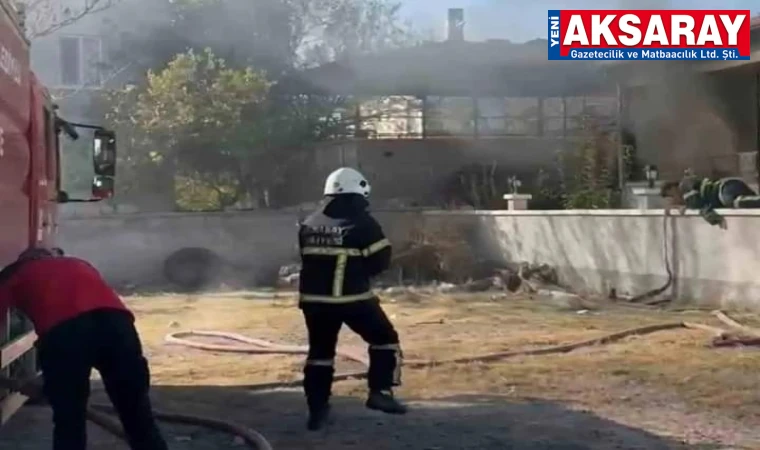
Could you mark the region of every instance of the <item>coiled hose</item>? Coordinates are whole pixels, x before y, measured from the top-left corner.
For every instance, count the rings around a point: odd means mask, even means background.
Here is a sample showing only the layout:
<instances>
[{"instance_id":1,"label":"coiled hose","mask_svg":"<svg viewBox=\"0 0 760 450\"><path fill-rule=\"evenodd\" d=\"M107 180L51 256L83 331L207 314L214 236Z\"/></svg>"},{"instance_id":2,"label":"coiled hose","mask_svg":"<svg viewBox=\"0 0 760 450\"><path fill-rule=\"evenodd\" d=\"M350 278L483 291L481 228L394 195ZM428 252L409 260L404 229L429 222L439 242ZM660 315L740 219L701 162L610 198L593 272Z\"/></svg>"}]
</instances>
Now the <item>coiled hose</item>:
<instances>
[{"instance_id":1,"label":"coiled hose","mask_svg":"<svg viewBox=\"0 0 760 450\"><path fill-rule=\"evenodd\" d=\"M207 417L154 410L154 416L159 420L164 422L187 425L198 426L232 434L241 438L246 445L257 450L274 450L264 436L252 429L230 422ZM126 439L120 422L108 413L114 413L113 406L105 404L91 404L87 412L87 419L120 438Z\"/></svg>"},{"instance_id":2,"label":"coiled hose","mask_svg":"<svg viewBox=\"0 0 760 450\"><path fill-rule=\"evenodd\" d=\"M245 444L256 450L273 450L273 448L263 435L246 427L234 423L207 417L154 410L154 415L158 420L171 423L204 427L232 434L241 438ZM119 421L113 416L114 408L109 404L89 404L87 411L87 419L112 434L125 440L125 434ZM0 376L0 387L14 391L18 391L25 395L29 396L31 401L38 401L42 399L40 377L30 380L17 381Z\"/></svg>"}]
</instances>

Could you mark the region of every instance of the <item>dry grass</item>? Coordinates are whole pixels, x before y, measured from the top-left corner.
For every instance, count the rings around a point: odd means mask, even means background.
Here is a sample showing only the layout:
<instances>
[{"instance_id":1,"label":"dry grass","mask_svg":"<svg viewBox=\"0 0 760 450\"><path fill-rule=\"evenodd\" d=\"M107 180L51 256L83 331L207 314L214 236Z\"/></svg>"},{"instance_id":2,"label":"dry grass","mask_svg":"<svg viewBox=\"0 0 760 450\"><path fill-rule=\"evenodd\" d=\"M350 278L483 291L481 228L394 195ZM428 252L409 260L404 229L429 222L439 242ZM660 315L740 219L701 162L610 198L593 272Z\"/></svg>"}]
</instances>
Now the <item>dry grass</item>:
<instances>
[{"instance_id":1,"label":"dry grass","mask_svg":"<svg viewBox=\"0 0 760 450\"><path fill-rule=\"evenodd\" d=\"M710 337L706 332L683 329L632 338L619 343L581 350L563 355L516 358L493 364L471 364L405 371L404 394L411 397L437 397L460 393L485 393L561 400L595 410L624 406L634 408L679 403L691 408L726 414L733 418L756 423L760 418L760 349L715 349L707 347ZM441 298L412 303L388 303L384 306L400 330L407 359L439 359L510 349L520 349L571 342L648 324L685 320L721 326L711 315L701 312L667 313L609 306L583 314L527 299L512 299L494 302L485 297L471 296L466 299ZM236 385L298 378L303 359L297 356L212 354L164 345L163 338L168 332L195 329L232 331L277 342L303 343L305 336L299 311L292 302L252 300L233 295L200 297L170 296L130 299L130 304L139 316L138 325L151 359L154 383L158 385L200 384L207 385ZM348 393L364 391L360 383L346 383L337 387L338 392ZM357 337L347 332L342 335L341 345L362 345ZM757 316L739 315L736 319L753 324L760 323Z\"/></svg>"}]
</instances>

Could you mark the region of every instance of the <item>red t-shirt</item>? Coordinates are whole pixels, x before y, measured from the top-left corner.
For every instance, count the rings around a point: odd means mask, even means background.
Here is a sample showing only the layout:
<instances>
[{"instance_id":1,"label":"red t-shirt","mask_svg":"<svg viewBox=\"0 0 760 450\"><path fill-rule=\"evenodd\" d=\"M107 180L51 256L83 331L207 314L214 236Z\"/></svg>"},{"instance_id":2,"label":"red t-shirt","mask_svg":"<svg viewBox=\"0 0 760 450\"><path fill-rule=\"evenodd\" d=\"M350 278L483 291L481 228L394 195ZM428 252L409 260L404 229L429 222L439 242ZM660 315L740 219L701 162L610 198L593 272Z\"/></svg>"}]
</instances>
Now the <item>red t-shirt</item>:
<instances>
[{"instance_id":1,"label":"red t-shirt","mask_svg":"<svg viewBox=\"0 0 760 450\"><path fill-rule=\"evenodd\" d=\"M77 258L67 257L52 257L24 262L5 280L0 283L0 314L5 314L10 307L14 307L28 317L33 324L38 335L42 335L58 324L84 313L100 309L114 309L130 312L119 297L103 279L98 271L87 262Z\"/></svg>"}]
</instances>

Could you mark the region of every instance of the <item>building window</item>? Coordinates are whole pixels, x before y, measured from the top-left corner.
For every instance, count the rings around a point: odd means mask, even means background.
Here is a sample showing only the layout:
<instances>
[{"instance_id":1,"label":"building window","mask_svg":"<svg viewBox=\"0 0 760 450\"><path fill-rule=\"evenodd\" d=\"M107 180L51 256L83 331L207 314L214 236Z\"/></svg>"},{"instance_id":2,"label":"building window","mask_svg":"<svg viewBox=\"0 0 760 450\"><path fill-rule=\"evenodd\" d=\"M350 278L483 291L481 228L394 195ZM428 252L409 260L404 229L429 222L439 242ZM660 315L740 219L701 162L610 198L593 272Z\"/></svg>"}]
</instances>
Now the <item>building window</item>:
<instances>
[{"instance_id":1,"label":"building window","mask_svg":"<svg viewBox=\"0 0 760 450\"><path fill-rule=\"evenodd\" d=\"M60 55L61 63L60 78L62 86L83 87L81 86L91 87L100 86L102 81L100 70L103 59L101 38L97 37L77 36L66 36L60 38Z\"/></svg>"}]
</instances>

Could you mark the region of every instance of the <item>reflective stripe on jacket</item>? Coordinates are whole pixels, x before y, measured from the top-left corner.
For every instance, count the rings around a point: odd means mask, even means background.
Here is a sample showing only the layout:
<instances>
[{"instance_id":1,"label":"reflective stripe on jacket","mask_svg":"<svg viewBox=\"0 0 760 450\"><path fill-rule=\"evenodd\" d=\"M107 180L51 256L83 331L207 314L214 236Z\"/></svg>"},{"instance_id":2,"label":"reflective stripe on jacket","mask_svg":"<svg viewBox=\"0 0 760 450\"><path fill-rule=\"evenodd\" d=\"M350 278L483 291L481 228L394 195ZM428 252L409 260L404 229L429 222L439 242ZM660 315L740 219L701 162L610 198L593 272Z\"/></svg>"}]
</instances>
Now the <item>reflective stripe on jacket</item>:
<instances>
[{"instance_id":1,"label":"reflective stripe on jacket","mask_svg":"<svg viewBox=\"0 0 760 450\"><path fill-rule=\"evenodd\" d=\"M725 187L729 183L741 183L747 185L740 178L730 177L713 180L706 178L701 179L690 177L684 179L679 185L686 207L700 211L700 215L709 223L713 225L717 225L723 221L722 217L714 210L717 208L731 208L736 207L734 196L727 195Z\"/></svg>"},{"instance_id":2,"label":"reflective stripe on jacket","mask_svg":"<svg viewBox=\"0 0 760 450\"><path fill-rule=\"evenodd\" d=\"M362 196L348 194L327 198L320 208L300 224L299 233L299 244L302 264L299 289L301 302L344 303L370 299L375 296L370 287L371 278L386 270L390 266L391 252L391 244L384 234L380 226L367 211L368 204Z\"/></svg>"}]
</instances>

